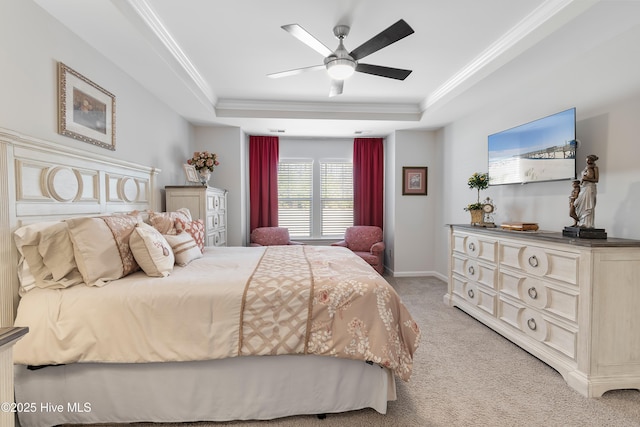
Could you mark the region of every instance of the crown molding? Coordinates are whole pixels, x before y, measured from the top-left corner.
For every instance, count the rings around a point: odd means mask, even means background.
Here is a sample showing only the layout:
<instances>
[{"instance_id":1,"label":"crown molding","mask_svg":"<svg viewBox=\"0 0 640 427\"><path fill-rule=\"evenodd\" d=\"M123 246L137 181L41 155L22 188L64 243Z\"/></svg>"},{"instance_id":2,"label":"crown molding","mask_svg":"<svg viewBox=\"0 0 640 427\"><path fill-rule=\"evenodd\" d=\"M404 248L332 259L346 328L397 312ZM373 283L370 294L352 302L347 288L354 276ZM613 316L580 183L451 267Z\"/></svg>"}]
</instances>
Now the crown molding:
<instances>
[{"instance_id":1,"label":"crown molding","mask_svg":"<svg viewBox=\"0 0 640 427\"><path fill-rule=\"evenodd\" d=\"M367 120L415 121L421 120L420 105L413 103L399 104L377 103L341 103L319 102L279 101L219 99L215 108L217 117L246 117L279 118L318 119Z\"/></svg>"},{"instance_id":2,"label":"crown molding","mask_svg":"<svg viewBox=\"0 0 640 427\"><path fill-rule=\"evenodd\" d=\"M456 73L421 102L420 108L423 112L449 97L465 89L466 85L475 82L506 63L540 40L600 1L601 0L547 0L534 10L506 33L493 43L473 60Z\"/></svg>"},{"instance_id":3,"label":"crown molding","mask_svg":"<svg viewBox=\"0 0 640 427\"><path fill-rule=\"evenodd\" d=\"M201 74L185 53L161 20L147 0L125 0L124 4L128 6L129 11L133 12L146 26L155 37L155 41L160 42L153 44L162 48L174 61L172 66L179 68L178 74L185 76L192 82L191 89L200 98L204 98L212 105L216 104L216 97L211 87L208 82ZM123 10L123 4L118 2L116 6ZM115 4L116 0L112 0Z\"/></svg>"}]
</instances>

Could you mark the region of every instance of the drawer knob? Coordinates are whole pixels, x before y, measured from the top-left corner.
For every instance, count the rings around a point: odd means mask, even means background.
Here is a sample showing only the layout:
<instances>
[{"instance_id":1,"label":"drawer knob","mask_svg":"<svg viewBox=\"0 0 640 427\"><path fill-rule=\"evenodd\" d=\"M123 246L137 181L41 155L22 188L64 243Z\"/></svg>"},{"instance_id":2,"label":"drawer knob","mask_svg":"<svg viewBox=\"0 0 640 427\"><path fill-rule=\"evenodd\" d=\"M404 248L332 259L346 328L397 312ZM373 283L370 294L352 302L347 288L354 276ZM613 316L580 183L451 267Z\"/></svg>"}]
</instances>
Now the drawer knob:
<instances>
[{"instance_id":1,"label":"drawer knob","mask_svg":"<svg viewBox=\"0 0 640 427\"><path fill-rule=\"evenodd\" d=\"M535 319L531 318L527 320L527 326L533 331L535 331L537 329L537 325L536 324Z\"/></svg>"},{"instance_id":2,"label":"drawer knob","mask_svg":"<svg viewBox=\"0 0 640 427\"><path fill-rule=\"evenodd\" d=\"M535 287L532 287L528 289L528 295L533 299L537 299L538 294L537 293L537 289L536 291Z\"/></svg>"},{"instance_id":3,"label":"drawer knob","mask_svg":"<svg viewBox=\"0 0 640 427\"><path fill-rule=\"evenodd\" d=\"M469 266L468 269L468 271L470 275L474 275L475 274L475 270L473 266Z\"/></svg>"},{"instance_id":4,"label":"drawer knob","mask_svg":"<svg viewBox=\"0 0 640 427\"><path fill-rule=\"evenodd\" d=\"M476 247L474 243L472 242L470 243L469 243L468 247L470 251L474 252L476 249Z\"/></svg>"},{"instance_id":5,"label":"drawer knob","mask_svg":"<svg viewBox=\"0 0 640 427\"><path fill-rule=\"evenodd\" d=\"M531 266L535 268L536 267L538 267L539 263L539 262L536 256L534 255L533 255L529 257L528 261L530 265Z\"/></svg>"},{"instance_id":6,"label":"drawer knob","mask_svg":"<svg viewBox=\"0 0 640 427\"><path fill-rule=\"evenodd\" d=\"M469 291L468 289L468 293L467 291L469 297L472 298L474 298L474 294L475 295L473 290L471 288Z\"/></svg>"}]
</instances>

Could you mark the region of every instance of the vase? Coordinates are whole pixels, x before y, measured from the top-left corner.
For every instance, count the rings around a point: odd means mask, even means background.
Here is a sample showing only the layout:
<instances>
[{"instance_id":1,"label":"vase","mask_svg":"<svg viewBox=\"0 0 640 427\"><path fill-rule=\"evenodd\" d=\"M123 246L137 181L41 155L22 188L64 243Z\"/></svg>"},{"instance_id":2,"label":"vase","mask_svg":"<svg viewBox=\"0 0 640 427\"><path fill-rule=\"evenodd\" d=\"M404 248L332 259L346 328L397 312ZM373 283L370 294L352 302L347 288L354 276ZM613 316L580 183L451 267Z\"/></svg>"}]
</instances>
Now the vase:
<instances>
[{"instance_id":1,"label":"vase","mask_svg":"<svg viewBox=\"0 0 640 427\"><path fill-rule=\"evenodd\" d=\"M211 177L211 171L207 169L202 169L197 173L199 173L200 181L202 185L207 186L209 181Z\"/></svg>"},{"instance_id":2,"label":"vase","mask_svg":"<svg viewBox=\"0 0 640 427\"><path fill-rule=\"evenodd\" d=\"M484 213L485 212L481 209L472 209L474 210L469 210L469 211L471 215L471 225L479 225L483 223Z\"/></svg>"}]
</instances>

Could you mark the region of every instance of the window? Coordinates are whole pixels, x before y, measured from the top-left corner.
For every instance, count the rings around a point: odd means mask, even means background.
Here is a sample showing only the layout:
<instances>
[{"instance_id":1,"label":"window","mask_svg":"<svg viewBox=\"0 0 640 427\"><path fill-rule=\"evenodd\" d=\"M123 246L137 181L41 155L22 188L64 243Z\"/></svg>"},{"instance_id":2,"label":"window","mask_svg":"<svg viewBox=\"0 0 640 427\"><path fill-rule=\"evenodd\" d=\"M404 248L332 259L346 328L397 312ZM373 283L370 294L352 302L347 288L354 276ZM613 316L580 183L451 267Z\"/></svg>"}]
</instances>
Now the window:
<instances>
[{"instance_id":1,"label":"window","mask_svg":"<svg viewBox=\"0 0 640 427\"><path fill-rule=\"evenodd\" d=\"M298 238L312 238L339 237L343 235L346 228L353 225L353 169L351 161L343 160L326 160L322 159L316 162L312 159L281 159L278 168L278 221L280 226L288 228L291 236Z\"/></svg>"},{"instance_id":2,"label":"window","mask_svg":"<svg viewBox=\"0 0 640 427\"><path fill-rule=\"evenodd\" d=\"M321 211L321 236L330 236L343 235L346 228L353 225L353 167L352 163L342 162L320 162Z\"/></svg>"},{"instance_id":3,"label":"window","mask_svg":"<svg viewBox=\"0 0 640 427\"><path fill-rule=\"evenodd\" d=\"M310 237L312 230L312 207L313 185L312 177L313 163L311 160L289 161L280 161L278 165L278 222L279 226L288 228L291 236L300 237Z\"/></svg>"}]
</instances>

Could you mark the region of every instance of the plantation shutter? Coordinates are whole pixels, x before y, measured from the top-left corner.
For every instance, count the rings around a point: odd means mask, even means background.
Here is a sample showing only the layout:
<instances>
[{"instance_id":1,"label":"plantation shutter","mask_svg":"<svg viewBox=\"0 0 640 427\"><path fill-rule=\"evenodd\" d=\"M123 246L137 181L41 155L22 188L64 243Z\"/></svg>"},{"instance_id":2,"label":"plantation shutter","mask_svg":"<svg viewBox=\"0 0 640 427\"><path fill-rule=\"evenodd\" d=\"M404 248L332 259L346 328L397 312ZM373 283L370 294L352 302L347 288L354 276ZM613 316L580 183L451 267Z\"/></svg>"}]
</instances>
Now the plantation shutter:
<instances>
[{"instance_id":1,"label":"plantation shutter","mask_svg":"<svg viewBox=\"0 0 640 427\"><path fill-rule=\"evenodd\" d=\"M287 160L279 162L278 167L278 220L279 226L288 228L290 236L295 237L311 237L312 229L312 208L313 186L312 176L313 174L313 160L301 160L299 161Z\"/></svg>"},{"instance_id":2,"label":"plantation shutter","mask_svg":"<svg viewBox=\"0 0 640 427\"><path fill-rule=\"evenodd\" d=\"M320 168L321 210L321 234L323 237L332 236L343 236L347 227L353 226L353 165L349 162L338 162L320 161Z\"/></svg>"}]
</instances>

